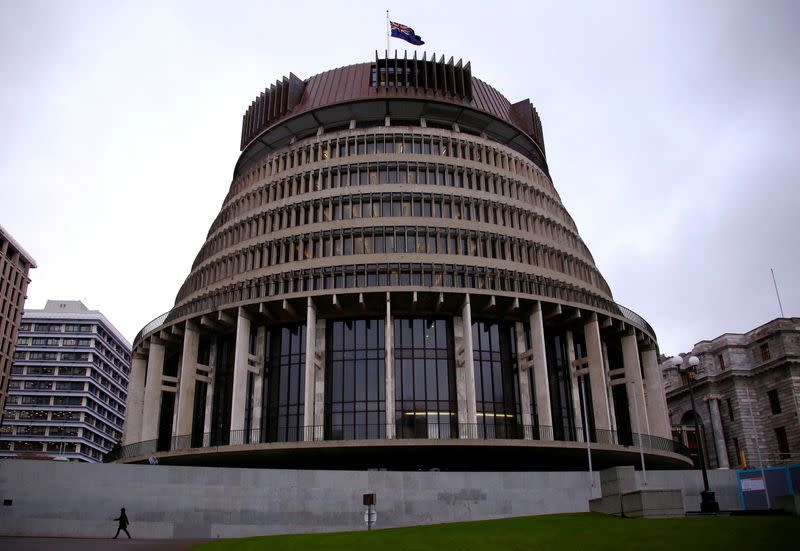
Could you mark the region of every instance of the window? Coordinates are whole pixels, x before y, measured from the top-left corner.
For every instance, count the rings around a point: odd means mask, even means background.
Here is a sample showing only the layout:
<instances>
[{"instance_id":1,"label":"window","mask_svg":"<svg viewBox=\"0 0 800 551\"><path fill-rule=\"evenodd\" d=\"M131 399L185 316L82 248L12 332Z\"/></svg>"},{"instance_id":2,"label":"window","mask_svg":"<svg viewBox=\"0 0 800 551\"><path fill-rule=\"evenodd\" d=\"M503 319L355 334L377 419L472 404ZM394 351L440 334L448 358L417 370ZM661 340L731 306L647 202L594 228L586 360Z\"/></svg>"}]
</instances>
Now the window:
<instances>
[{"instance_id":1,"label":"window","mask_svg":"<svg viewBox=\"0 0 800 551\"><path fill-rule=\"evenodd\" d=\"M383 319L359 319L328 322L325 397L325 438L333 440L346 439L385 438L385 336Z\"/></svg>"},{"instance_id":2,"label":"window","mask_svg":"<svg viewBox=\"0 0 800 551\"><path fill-rule=\"evenodd\" d=\"M726 369L724 358L722 354L719 354L717 357L719 366L719 370L722 371Z\"/></svg>"},{"instance_id":3,"label":"window","mask_svg":"<svg viewBox=\"0 0 800 551\"><path fill-rule=\"evenodd\" d=\"M516 370L516 341L514 324L509 322L477 321L472 324L473 357L475 377L478 438L513 438L521 436L519 429L519 393ZM476 437L467 433L467 437Z\"/></svg>"},{"instance_id":4,"label":"window","mask_svg":"<svg viewBox=\"0 0 800 551\"><path fill-rule=\"evenodd\" d=\"M304 439L304 420L305 359L306 324L288 326L271 328L266 339L266 355L268 359L262 391L262 441L270 442L281 441L300 441Z\"/></svg>"},{"instance_id":5,"label":"window","mask_svg":"<svg viewBox=\"0 0 800 551\"><path fill-rule=\"evenodd\" d=\"M455 367L452 322L444 319L394 319L394 346L396 377L395 389L397 438L447 438L456 436L457 409L455 386Z\"/></svg>"},{"instance_id":6,"label":"window","mask_svg":"<svg viewBox=\"0 0 800 551\"><path fill-rule=\"evenodd\" d=\"M763 361L767 361L771 359L771 354L770 350L769 345L768 343L761 343L760 346L761 360Z\"/></svg>"},{"instance_id":7,"label":"window","mask_svg":"<svg viewBox=\"0 0 800 551\"><path fill-rule=\"evenodd\" d=\"M727 397L726 402L727 408L728 410L730 422L735 420L734 415L734 411L732 405L731 399Z\"/></svg>"},{"instance_id":8,"label":"window","mask_svg":"<svg viewBox=\"0 0 800 551\"><path fill-rule=\"evenodd\" d=\"M773 414L777 414L781 413L781 407L777 389L769 390L767 394L769 399L771 410Z\"/></svg>"},{"instance_id":9,"label":"window","mask_svg":"<svg viewBox=\"0 0 800 551\"><path fill-rule=\"evenodd\" d=\"M785 427L779 427L775 429L775 433L778 447L779 455L780 459L788 459L790 456L790 451L786 432Z\"/></svg>"}]
</instances>

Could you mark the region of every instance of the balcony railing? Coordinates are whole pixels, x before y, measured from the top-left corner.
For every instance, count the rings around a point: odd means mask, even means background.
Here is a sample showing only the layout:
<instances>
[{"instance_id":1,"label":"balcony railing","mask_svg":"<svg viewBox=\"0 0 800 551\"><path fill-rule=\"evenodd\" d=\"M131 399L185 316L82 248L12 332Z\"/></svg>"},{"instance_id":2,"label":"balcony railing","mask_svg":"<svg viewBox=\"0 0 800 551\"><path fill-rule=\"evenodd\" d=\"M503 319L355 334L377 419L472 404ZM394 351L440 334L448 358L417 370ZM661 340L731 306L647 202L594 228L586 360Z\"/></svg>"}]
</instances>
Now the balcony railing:
<instances>
[{"instance_id":1,"label":"balcony railing","mask_svg":"<svg viewBox=\"0 0 800 551\"><path fill-rule=\"evenodd\" d=\"M377 440L393 439L464 440L508 440L585 442L583 429L579 427L568 431L547 426L522 425L515 422L466 424L447 421L418 424L414 426L375 424L324 425L242 430L233 430L226 433L185 435L133 443L117 449L117 453L105 460L127 459L167 451L179 451L231 445L253 445L286 442ZM602 445L620 445L646 449L677 453L686 457L690 457L690 450L680 442L652 435L630 433L621 441L616 431L596 429L590 432L590 442Z\"/></svg>"}]
</instances>

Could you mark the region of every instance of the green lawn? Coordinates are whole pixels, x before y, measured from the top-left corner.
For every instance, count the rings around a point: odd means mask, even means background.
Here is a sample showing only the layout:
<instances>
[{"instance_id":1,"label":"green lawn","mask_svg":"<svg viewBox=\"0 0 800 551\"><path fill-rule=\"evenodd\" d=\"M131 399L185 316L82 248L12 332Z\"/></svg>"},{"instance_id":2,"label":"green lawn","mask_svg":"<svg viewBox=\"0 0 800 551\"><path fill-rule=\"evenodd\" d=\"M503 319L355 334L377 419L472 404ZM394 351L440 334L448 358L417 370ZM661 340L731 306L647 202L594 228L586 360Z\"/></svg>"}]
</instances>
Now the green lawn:
<instances>
[{"instance_id":1,"label":"green lawn","mask_svg":"<svg viewBox=\"0 0 800 551\"><path fill-rule=\"evenodd\" d=\"M672 551L697 551L750 549L759 550L799 550L800 546L800 519L794 517L696 517L658 520L626 519L586 513L525 517L488 521L436 525L356 532L259 537L220 541L194 547L195 551L233 550L238 551L262 550L277 551L299 550L338 551L366 550L375 551L513 551L517 550L618 551L645 549Z\"/></svg>"}]
</instances>

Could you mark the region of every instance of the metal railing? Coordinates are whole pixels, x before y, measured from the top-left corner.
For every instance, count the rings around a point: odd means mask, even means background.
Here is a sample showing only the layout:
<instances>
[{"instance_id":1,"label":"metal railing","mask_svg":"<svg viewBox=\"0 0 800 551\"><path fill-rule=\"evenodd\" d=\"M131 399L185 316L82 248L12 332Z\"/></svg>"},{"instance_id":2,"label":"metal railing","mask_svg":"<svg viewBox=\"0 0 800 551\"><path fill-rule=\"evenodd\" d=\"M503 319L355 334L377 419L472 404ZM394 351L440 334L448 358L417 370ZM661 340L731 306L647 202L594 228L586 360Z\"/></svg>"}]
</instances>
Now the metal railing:
<instances>
[{"instance_id":1,"label":"metal railing","mask_svg":"<svg viewBox=\"0 0 800 551\"><path fill-rule=\"evenodd\" d=\"M177 436L134 443L118 448L115 455L106 459L112 460L133 458L168 451L184 451L211 447L273 443L403 439L452 440L517 440L538 441L585 442L583 428L577 427L566 430L561 427L527 425L511 422L465 424L446 420L439 422L417 423L413 425L397 424L373 424L323 425L288 427L279 427ZM690 458L690 449L680 442L657 436L633 433L622 439L616 431L595 429L590 431L590 441L595 444L606 445L616 445L677 453Z\"/></svg>"}]
</instances>

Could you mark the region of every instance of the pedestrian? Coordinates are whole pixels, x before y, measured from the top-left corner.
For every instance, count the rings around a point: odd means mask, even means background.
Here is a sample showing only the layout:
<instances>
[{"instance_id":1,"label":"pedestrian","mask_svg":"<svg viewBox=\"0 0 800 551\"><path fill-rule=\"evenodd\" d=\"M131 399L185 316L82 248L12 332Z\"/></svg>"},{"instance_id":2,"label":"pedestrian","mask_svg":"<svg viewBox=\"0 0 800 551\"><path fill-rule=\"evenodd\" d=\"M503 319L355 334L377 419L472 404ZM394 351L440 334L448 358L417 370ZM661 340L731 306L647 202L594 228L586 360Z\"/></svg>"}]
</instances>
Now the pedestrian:
<instances>
[{"instance_id":1,"label":"pedestrian","mask_svg":"<svg viewBox=\"0 0 800 551\"><path fill-rule=\"evenodd\" d=\"M129 521L127 517L125 508L121 508L119 516L120 517L113 519L119 522L117 531L113 539L116 539L119 534L121 530L125 532L129 539L131 539L131 536L127 529L128 524L129 526Z\"/></svg>"}]
</instances>

